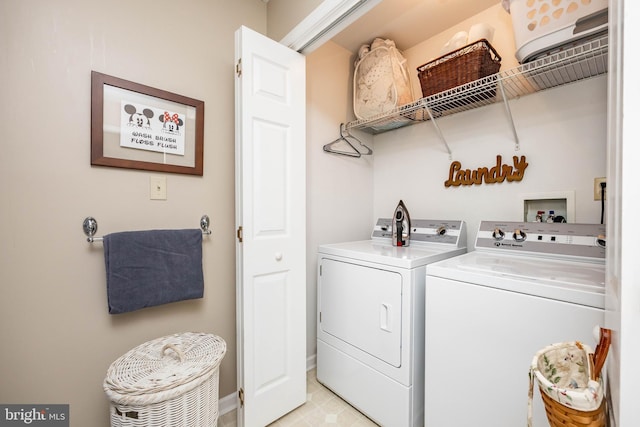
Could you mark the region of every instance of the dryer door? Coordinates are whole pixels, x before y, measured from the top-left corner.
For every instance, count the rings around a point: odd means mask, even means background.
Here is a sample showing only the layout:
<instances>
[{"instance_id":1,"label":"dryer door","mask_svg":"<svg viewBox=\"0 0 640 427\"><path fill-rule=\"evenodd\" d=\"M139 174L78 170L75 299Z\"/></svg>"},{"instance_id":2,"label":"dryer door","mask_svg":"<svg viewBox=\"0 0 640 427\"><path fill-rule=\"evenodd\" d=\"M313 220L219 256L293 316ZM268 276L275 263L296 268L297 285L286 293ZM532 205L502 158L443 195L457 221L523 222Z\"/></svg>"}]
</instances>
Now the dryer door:
<instances>
[{"instance_id":1,"label":"dryer door","mask_svg":"<svg viewBox=\"0 0 640 427\"><path fill-rule=\"evenodd\" d=\"M397 272L379 269L327 258L322 260L319 290L320 323L322 331L395 367L401 367L402 308L402 276Z\"/></svg>"}]
</instances>

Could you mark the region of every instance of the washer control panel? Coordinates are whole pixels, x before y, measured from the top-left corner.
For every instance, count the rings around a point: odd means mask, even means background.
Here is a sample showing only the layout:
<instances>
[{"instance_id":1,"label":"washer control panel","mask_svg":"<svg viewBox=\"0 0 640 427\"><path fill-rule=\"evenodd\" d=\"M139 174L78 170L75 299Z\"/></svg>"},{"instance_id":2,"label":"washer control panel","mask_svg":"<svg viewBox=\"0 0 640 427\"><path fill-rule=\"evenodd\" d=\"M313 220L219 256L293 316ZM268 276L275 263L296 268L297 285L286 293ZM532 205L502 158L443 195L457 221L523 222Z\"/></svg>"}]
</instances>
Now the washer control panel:
<instances>
[{"instance_id":1,"label":"washer control panel","mask_svg":"<svg viewBox=\"0 0 640 427\"><path fill-rule=\"evenodd\" d=\"M485 249L498 250L502 251L558 255L604 259L606 244L606 225L600 224L543 223L531 222L482 221L477 234L475 247L480 250Z\"/></svg>"},{"instance_id":2,"label":"washer control panel","mask_svg":"<svg viewBox=\"0 0 640 427\"><path fill-rule=\"evenodd\" d=\"M411 236L410 245L424 243L438 243L452 245L458 247L462 247L466 246L466 227L464 221L432 220L419 219L411 221ZM377 221L372 233L372 239L381 240L389 240L391 243L392 235L392 218L379 218Z\"/></svg>"}]
</instances>

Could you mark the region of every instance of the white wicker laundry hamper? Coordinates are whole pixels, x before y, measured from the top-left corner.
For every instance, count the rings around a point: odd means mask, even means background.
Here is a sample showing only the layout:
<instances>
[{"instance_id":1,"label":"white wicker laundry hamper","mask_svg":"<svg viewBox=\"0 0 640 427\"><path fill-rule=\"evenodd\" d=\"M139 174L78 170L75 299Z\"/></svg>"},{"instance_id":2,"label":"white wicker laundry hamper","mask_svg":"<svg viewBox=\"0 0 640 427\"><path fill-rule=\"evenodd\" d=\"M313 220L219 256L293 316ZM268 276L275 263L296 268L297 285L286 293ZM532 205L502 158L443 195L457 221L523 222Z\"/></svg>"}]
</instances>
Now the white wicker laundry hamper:
<instances>
[{"instance_id":1,"label":"white wicker laundry hamper","mask_svg":"<svg viewBox=\"0 0 640 427\"><path fill-rule=\"evenodd\" d=\"M110 419L112 427L128 426L135 427L141 426L150 427L206 427L217 426L218 414L218 398L219 366L226 351L226 343L222 338L211 334L189 332L171 335L152 340L134 348L113 362L109 368L103 386L105 391L110 400Z\"/></svg>"}]
</instances>

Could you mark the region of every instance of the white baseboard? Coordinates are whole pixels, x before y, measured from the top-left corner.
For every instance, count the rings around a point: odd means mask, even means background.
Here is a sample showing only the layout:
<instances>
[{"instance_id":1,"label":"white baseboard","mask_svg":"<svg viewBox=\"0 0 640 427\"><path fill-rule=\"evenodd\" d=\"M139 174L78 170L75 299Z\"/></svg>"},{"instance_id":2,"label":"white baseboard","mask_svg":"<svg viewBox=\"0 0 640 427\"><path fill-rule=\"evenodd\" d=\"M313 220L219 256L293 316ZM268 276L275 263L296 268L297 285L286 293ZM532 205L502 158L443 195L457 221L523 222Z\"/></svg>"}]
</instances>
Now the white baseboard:
<instances>
[{"instance_id":1,"label":"white baseboard","mask_svg":"<svg viewBox=\"0 0 640 427\"><path fill-rule=\"evenodd\" d=\"M307 371L314 369L316 366L316 356L315 354L313 355L308 357L307 360Z\"/></svg>"},{"instance_id":2,"label":"white baseboard","mask_svg":"<svg viewBox=\"0 0 640 427\"><path fill-rule=\"evenodd\" d=\"M237 393L232 393L220 399L218 403L219 415L223 415L236 409L237 405Z\"/></svg>"},{"instance_id":3,"label":"white baseboard","mask_svg":"<svg viewBox=\"0 0 640 427\"><path fill-rule=\"evenodd\" d=\"M237 407L237 397L236 393L232 393L219 399L218 403L219 409L219 415L223 415L236 409ZM312 355L307 358L307 364L306 362L307 371L314 369L316 366L316 355Z\"/></svg>"}]
</instances>

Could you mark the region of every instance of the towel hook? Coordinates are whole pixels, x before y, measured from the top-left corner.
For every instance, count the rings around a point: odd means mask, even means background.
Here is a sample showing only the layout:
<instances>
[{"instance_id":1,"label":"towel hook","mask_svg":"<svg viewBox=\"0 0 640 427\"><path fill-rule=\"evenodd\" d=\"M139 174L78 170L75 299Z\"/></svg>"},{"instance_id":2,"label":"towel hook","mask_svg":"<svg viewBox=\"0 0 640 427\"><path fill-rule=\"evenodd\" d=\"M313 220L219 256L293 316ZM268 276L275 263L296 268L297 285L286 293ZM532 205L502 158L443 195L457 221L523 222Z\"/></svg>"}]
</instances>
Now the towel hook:
<instances>
[{"instance_id":1,"label":"towel hook","mask_svg":"<svg viewBox=\"0 0 640 427\"><path fill-rule=\"evenodd\" d=\"M87 241L91 243L94 241L94 237L93 237L96 233L98 229L98 224L96 220L92 217L86 217L83 222L83 229L84 233L87 237Z\"/></svg>"},{"instance_id":2,"label":"towel hook","mask_svg":"<svg viewBox=\"0 0 640 427\"><path fill-rule=\"evenodd\" d=\"M210 220L207 214L203 215L202 216L200 220L200 227L203 233L204 234L209 235L212 233L210 229L209 231Z\"/></svg>"}]
</instances>

